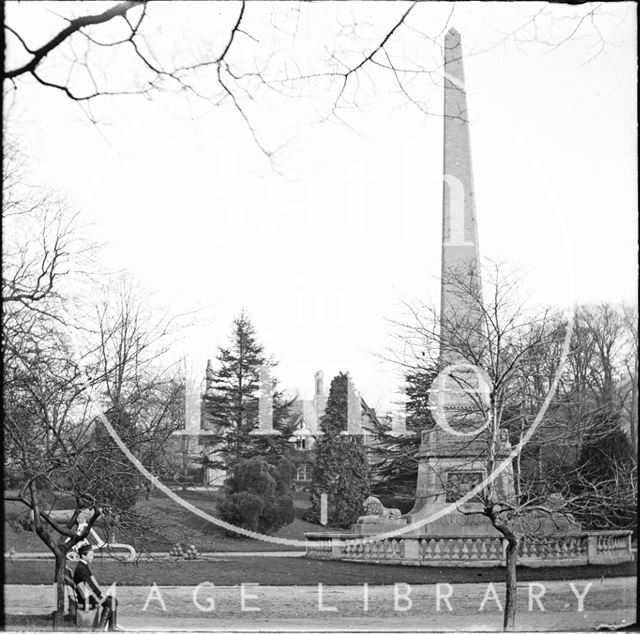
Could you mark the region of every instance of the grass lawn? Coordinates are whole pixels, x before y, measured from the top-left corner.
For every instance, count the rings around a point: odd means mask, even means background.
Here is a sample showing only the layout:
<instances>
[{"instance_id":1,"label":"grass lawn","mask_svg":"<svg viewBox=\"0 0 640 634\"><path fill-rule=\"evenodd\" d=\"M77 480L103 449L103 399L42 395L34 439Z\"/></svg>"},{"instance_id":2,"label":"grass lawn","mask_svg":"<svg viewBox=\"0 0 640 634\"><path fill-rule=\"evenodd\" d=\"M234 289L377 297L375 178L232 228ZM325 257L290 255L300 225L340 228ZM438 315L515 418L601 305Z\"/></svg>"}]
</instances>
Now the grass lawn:
<instances>
[{"instance_id":1,"label":"grass lawn","mask_svg":"<svg viewBox=\"0 0 640 634\"><path fill-rule=\"evenodd\" d=\"M6 614L3 616L4 620L4 625L6 629L12 629L26 631L33 631L52 630L52 618L51 614L43 615L18 615Z\"/></svg>"},{"instance_id":2,"label":"grass lawn","mask_svg":"<svg viewBox=\"0 0 640 634\"><path fill-rule=\"evenodd\" d=\"M402 582L417 584L504 581L504 568L440 568L366 564L301 558L266 557L249 557L245 556L218 560L162 561L131 564L97 560L91 565L102 586L116 582L122 585L185 585L189 586L208 581L217 585L234 585L242 583L257 583L261 585L313 585L320 583L329 585L390 584ZM519 582L629 576L636 576L636 562L617 565L544 568L518 567ZM27 561L5 560L5 584L51 584L53 579L53 561Z\"/></svg>"},{"instance_id":3,"label":"grass lawn","mask_svg":"<svg viewBox=\"0 0 640 634\"><path fill-rule=\"evenodd\" d=\"M138 552L168 552L175 543L180 543L184 546L193 545L201 552L248 551L267 551L292 550L294 546L275 544L270 542L239 537L229 536L215 526L195 515L160 493L138 503L137 509L140 514L153 522L154 530L132 535L116 535L116 540L132 544ZM18 552L47 552L46 547L34 532L26 530L20 526L20 518L27 517L23 507L16 503L5 503L5 552L13 548ZM281 529L274 536L295 540L304 540L304 532L330 531L332 529L309 523L301 519L308 505L307 494L295 494L294 501L295 521ZM217 517L217 510L214 493L200 491L180 491L179 495L199 508Z\"/></svg>"}]
</instances>

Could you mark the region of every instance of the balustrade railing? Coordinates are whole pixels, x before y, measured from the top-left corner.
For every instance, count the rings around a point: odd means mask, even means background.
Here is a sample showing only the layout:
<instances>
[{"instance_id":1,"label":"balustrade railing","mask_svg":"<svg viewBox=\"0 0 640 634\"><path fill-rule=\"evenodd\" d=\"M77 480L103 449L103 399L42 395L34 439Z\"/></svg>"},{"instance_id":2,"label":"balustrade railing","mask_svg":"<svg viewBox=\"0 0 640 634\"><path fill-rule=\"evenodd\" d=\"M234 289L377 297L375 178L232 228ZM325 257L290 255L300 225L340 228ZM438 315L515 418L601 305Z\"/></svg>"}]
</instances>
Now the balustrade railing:
<instances>
[{"instance_id":1,"label":"balustrade railing","mask_svg":"<svg viewBox=\"0 0 640 634\"><path fill-rule=\"evenodd\" d=\"M307 538L307 556L322 559L342 559L356 561L381 562L417 565L505 565L506 540L500 537L490 536L449 537L437 536L387 538L379 541L365 541L360 537L347 534L333 536L329 539L320 539L310 534ZM527 565L582 565L592 563L617 563L632 560L630 531L599 531L525 539L520 542L518 553L518 562Z\"/></svg>"}]
</instances>

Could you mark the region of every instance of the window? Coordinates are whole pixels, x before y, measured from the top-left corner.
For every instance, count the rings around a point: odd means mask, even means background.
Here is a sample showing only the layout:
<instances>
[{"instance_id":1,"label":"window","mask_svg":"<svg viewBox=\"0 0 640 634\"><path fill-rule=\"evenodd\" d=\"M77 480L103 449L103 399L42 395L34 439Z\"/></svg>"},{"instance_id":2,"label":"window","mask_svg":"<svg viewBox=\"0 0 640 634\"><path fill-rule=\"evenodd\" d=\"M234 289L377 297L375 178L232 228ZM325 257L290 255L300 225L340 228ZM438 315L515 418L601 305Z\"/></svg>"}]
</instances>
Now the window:
<instances>
[{"instance_id":1,"label":"window","mask_svg":"<svg viewBox=\"0 0 640 634\"><path fill-rule=\"evenodd\" d=\"M307 439L304 437L297 436L299 437L296 437L295 446L296 450L303 450L307 448Z\"/></svg>"},{"instance_id":2,"label":"window","mask_svg":"<svg viewBox=\"0 0 640 634\"><path fill-rule=\"evenodd\" d=\"M312 480L311 472L312 474L312 468L310 463L303 463L296 466L296 480Z\"/></svg>"}]
</instances>

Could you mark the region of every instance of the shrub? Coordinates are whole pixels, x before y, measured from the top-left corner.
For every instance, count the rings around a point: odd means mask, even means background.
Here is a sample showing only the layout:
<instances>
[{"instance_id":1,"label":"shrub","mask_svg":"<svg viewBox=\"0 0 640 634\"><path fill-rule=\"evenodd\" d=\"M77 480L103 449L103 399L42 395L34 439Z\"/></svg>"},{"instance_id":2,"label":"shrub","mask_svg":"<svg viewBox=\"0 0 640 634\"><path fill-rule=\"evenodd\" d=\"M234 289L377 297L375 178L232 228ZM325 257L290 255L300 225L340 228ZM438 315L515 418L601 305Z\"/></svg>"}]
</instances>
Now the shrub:
<instances>
[{"instance_id":1,"label":"shrub","mask_svg":"<svg viewBox=\"0 0 640 634\"><path fill-rule=\"evenodd\" d=\"M278 515L281 520L283 526L291 523L294 519L294 507L293 498L289 495L283 495L277 498Z\"/></svg>"},{"instance_id":2,"label":"shrub","mask_svg":"<svg viewBox=\"0 0 640 634\"><path fill-rule=\"evenodd\" d=\"M278 462L275 469L276 489L276 493L280 495L290 494L293 485L294 473L294 467L291 461L283 456Z\"/></svg>"},{"instance_id":3,"label":"shrub","mask_svg":"<svg viewBox=\"0 0 640 634\"><path fill-rule=\"evenodd\" d=\"M245 529L267 534L274 532L284 525L292 522L294 518L292 497L289 495L292 469L288 460L282 458L276 467L269 465L261 458L256 457L241 462L234 467L230 476L226 481L224 493L219 503L220 514L223 520Z\"/></svg>"},{"instance_id":4,"label":"shrub","mask_svg":"<svg viewBox=\"0 0 640 634\"><path fill-rule=\"evenodd\" d=\"M233 503L237 506L238 511L241 518L243 527L254 531L258 531L260 526L260 521L265 511L265 502L256 494L246 491L232 494Z\"/></svg>"}]
</instances>

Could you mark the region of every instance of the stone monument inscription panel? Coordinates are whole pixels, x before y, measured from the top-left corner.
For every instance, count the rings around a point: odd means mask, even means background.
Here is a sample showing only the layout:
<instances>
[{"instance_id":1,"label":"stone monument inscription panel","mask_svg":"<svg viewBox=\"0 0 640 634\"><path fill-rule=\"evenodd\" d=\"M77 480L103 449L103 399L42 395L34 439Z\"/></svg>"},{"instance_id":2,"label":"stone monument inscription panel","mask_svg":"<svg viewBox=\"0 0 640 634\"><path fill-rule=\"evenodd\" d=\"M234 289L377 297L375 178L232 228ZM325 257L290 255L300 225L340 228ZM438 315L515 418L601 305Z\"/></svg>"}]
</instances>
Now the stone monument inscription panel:
<instances>
[{"instance_id":1,"label":"stone monument inscription panel","mask_svg":"<svg viewBox=\"0 0 640 634\"><path fill-rule=\"evenodd\" d=\"M446 476L446 502L451 503L455 502L461 498L481 482L483 478L483 471L449 471ZM471 502L480 502L479 496L475 496L468 501Z\"/></svg>"}]
</instances>

